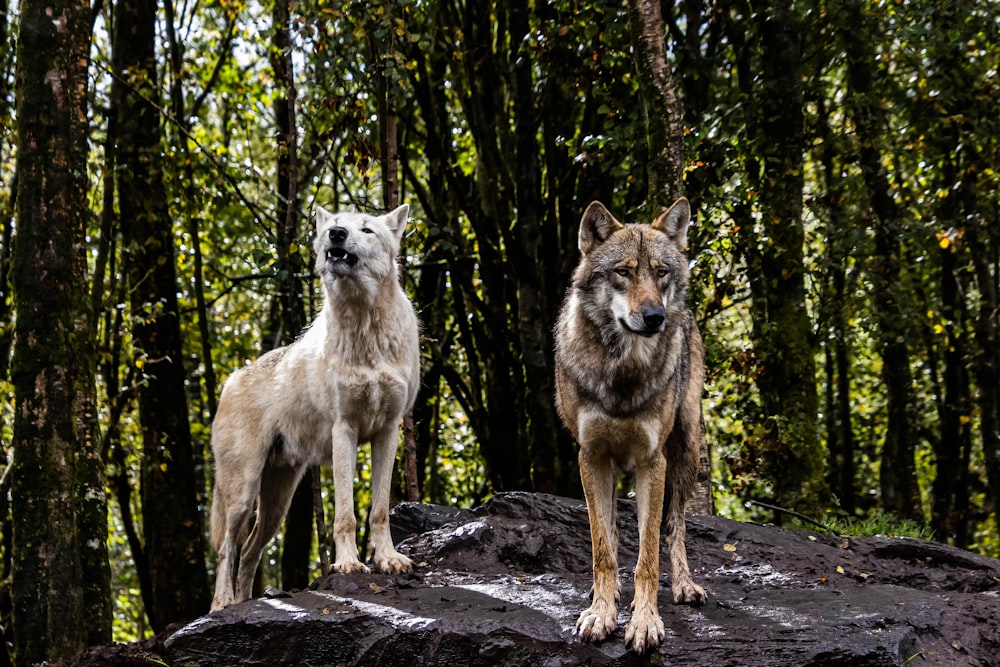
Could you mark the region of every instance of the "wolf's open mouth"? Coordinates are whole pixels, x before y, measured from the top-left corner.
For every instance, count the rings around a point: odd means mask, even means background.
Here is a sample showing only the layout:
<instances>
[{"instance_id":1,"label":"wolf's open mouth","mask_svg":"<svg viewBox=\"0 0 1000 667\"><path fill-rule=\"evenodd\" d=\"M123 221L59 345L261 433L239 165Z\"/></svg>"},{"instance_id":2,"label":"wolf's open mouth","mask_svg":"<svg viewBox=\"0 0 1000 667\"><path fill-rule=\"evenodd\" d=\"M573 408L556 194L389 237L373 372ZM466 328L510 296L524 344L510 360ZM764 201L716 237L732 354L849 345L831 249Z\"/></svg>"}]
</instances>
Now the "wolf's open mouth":
<instances>
[{"instance_id":1,"label":"wolf's open mouth","mask_svg":"<svg viewBox=\"0 0 1000 667\"><path fill-rule=\"evenodd\" d=\"M348 267L353 267L358 261L358 257L342 248L332 248L327 251L327 261L342 262L346 263Z\"/></svg>"}]
</instances>

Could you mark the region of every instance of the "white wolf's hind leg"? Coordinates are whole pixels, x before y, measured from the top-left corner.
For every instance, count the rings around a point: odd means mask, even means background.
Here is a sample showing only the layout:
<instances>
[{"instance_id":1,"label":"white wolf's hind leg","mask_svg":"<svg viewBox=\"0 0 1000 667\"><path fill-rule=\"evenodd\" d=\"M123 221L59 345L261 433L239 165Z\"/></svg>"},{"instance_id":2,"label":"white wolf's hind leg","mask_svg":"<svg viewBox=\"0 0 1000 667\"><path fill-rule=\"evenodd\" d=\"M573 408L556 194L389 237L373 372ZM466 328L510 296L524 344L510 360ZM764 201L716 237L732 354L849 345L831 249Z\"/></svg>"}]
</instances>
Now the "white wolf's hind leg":
<instances>
[{"instance_id":1,"label":"white wolf's hind leg","mask_svg":"<svg viewBox=\"0 0 1000 667\"><path fill-rule=\"evenodd\" d=\"M252 513L252 499L228 505L224 510L226 525L223 541L219 548L217 567L215 592L211 607L212 611L221 609L239 600L234 589L234 580L238 566L239 550L239 545L242 533ZM216 494L216 502L221 502L220 495Z\"/></svg>"},{"instance_id":2,"label":"white wolf's hind leg","mask_svg":"<svg viewBox=\"0 0 1000 667\"><path fill-rule=\"evenodd\" d=\"M293 494L305 469L303 465L295 467L284 465L266 466L262 474L260 494L258 501L257 519L251 532L244 545L241 553L239 570L236 582L236 593L238 601L251 598L254 577L262 555L263 549L276 533L289 508Z\"/></svg>"}]
</instances>

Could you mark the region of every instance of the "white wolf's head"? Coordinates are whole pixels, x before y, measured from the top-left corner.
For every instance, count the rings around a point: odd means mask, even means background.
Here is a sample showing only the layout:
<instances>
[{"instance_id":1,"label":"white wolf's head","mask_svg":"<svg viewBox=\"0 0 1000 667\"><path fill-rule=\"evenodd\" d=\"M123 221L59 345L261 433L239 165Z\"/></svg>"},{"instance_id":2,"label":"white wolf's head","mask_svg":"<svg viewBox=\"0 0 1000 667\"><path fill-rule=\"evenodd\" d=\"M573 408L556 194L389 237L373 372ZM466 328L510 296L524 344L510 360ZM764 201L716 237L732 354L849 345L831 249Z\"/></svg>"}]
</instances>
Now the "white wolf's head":
<instances>
[{"instance_id":1,"label":"white wolf's head","mask_svg":"<svg viewBox=\"0 0 1000 667\"><path fill-rule=\"evenodd\" d=\"M407 220L408 206L405 204L382 216L372 216L364 213L348 212L330 213L319 206L316 216L316 237L314 243L316 262L315 267L325 286L334 292L346 295L360 293L373 296L386 280L396 280L396 261L400 248L400 244Z\"/></svg>"}]
</instances>

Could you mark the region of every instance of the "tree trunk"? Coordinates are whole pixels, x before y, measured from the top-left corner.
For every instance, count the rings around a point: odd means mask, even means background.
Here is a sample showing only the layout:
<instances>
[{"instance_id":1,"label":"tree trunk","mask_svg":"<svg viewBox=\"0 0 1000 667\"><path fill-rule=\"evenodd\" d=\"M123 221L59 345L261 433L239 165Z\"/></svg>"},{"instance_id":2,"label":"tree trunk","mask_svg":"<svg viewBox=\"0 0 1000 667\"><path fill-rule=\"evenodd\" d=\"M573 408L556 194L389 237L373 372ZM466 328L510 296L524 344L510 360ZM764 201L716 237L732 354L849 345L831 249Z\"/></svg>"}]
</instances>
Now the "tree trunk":
<instances>
[{"instance_id":1,"label":"tree trunk","mask_svg":"<svg viewBox=\"0 0 1000 667\"><path fill-rule=\"evenodd\" d=\"M193 261L191 282L193 287L201 353L202 378L204 382L205 405L207 409L206 422L211 423L217 408L217 380L212 353L213 340L208 306L205 295L205 275L201 236L201 218L204 196L194 168L197 161L190 148L190 123L188 119L197 116L199 105L207 96L211 89L211 82L189 108L184 93L186 66L183 59L183 45L179 41L174 3L166 1L164 22L169 42L171 83L170 88L171 111L176 132L171 139L181 152L180 162L183 172L182 216L186 218ZM231 18L225 33L226 38L217 55L216 74L230 55L230 49L235 29L235 20ZM196 470L203 479L204 462L203 448L197 448L196 453ZM199 502L207 503L205 490L200 490Z\"/></svg>"},{"instance_id":2,"label":"tree trunk","mask_svg":"<svg viewBox=\"0 0 1000 667\"><path fill-rule=\"evenodd\" d=\"M755 85L756 103L750 133L760 161L750 169L759 195L760 218L759 233L752 224L741 226L752 295L754 349L760 369L757 383L765 418L765 433L761 443L766 475L773 485L776 503L808 514L818 512L826 501L823 452L818 436L818 400L815 361L815 344L805 299L804 234L802 217L804 132L802 70L802 21L795 9L781 3L760 14L758 29L761 54L760 79ZM749 79L741 72L741 84Z\"/></svg>"},{"instance_id":3,"label":"tree trunk","mask_svg":"<svg viewBox=\"0 0 1000 667\"><path fill-rule=\"evenodd\" d=\"M149 563L153 600L144 600L151 627L160 632L168 623L187 621L204 613L210 600L204 556L206 547L196 495L201 485L195 474L195 455L190 431L182 354L172 222L168 210L161 163L162 151L158 110L149 102L157 100L155 41L156 3L145 0L127 0L117 6L112 62L120 77L113 83L112 100L119 130L117 187L125 270L128 283L134 362L142 377L137 390L143 447L141 489L145 551Z\"/></svg>"},{"instance_id":4,"label":"tree trunk","mask_svg":"<svg viewBox=\"0 0 1000 667\"><path fill-rule=\"evenodd\" d=\"M851 252L855 247L857 233L847 217L844 206L846 183L841 174L841 162L837 159L844 147L830 126L830 114L824 99L819 99L817 119L822 146L819 158L823 169L828 218L827 252L828 278L822 282L828 285L824 310L821 314L822 331L825 335L826 382L827 402L824 410L827 427L827 485L839 503L839 508L852 517L857 509L855 441L851 416L850 366L851 354L847 321L849 316L848 283L848 270Z\"/></svg>"},{"instance_id":5,"label":"tree trunk","mask_svg":"<svg viewBox=\"0 0 1000 667\"><path fill-rule=\"evenodd\" d=\"M379 122L379 150L384 211L390 211L400 206L399 149L396 98L398 85L394 78L396 63L396 18L390 4L387 11L378 18L382 26L369 32L369 51L371 59L381 64L375 73L376 83L376 100ZM412 409L403 416L403 442L402 463L403 497L408 501L417 502L421 499L417 433ZM401 284L405 289L407 275L405 270L406 256L404 251L399 260L404 270L399 271Z\"/></svg>"},{"instance_id":6,"label":"tree trunk","mask_svg":"<svg viewBox=\"0 0 1000 667\"><path fill-rule=\"evenodd\" d=\"M649 219L653 218L683 194L684 152L683 107L677 96L670 69L666 59L665 27L659 2L655 0L628 0L634 56L641 86L649 160L647 172L648 183Z\"/></svg>"},{"instance_id":7,"label":"tree trunk","mask_svg":"<svg viewBox=\"0 0 1000 667\"><path fill-rule=\"evenodd\" d=\"M994 224L988 223L980 216L975 216L966 228L966 239L973 262L979 294L978 310L974 327L976 348L973 365L978 392L982 446L988 484L988 512L992 512L997 530L1000 533L1000 338L998 334L997 317L1000 307L995 281L1000 268L996 262L998 241Z\"/></svg>"},{"instance_id":8,"label":"tree trunk","mask_svg":"<svg viewBox=\"0 0 1000 667\"><path fill-rule=\"evenodd\" d=\"M476 0L467 4L462 20L469 51L461 62L468 87L462 102L477 152L473 194L462 202L478 244L480 259L476 266L466 263L453 267L458 289L466 293L455 297L460 319L467 313L476 313L475 317L460 323L464 331L463 342L468 356L470 345L476 349L469 359L478 363L469 370L480 375L481 404L475 418L479 422L480 446L495 490L531 489L531 445L528 437L523 368L519 349L520 339L515 329L519 308L516 280L514 272L535 272L538 266L512 266L505 251L517 245L511 235L516 193L509 169L515 166L509 114L502 101L511 87L505 64L495 46L506 41L506 5L496 8L489 2ZM484 21L494 10L502 13L505 21ZM475 288L477 270L481 288Z\"/></svg>"},{"instance_id":9,"label":"tree trunk","mask_svg":"<svg viewBox=\"0 0 1000 667\"><path fill-rule=\"evenodd\" d=\"M943 392L939 397L940 435L933 444L937 464L932 486L931 526L936 540L950 542L963 548L968 544L968 490L971 483L969 472L968 457L971 447L972 404L969 392L970 380L966 362L966 320L958 273L957 248L951 245L940 250L941 264L940 286L942 307L941 319L945 321L943 344ZM958 222L955 218L942 215L941 223Z\"/></svg>"},{"instance_id":10,"label":"tree trunk","mask_svg":"<svg viewBox=\"0 0 1000 667\"><path fill-rule=\"evenodd\" d=\"M912 375L907 342L905 287L901 282L899 234L904 225L897 205L893 199L879 144L881 128L889 128L889 123L880 104L881 92L880 72L873 48L876 28L859 3L851 2L846 7L843 39L847 58L849 101L849 116L855 128L860 152L859 162L871 205L875 250L870 269L874 283L875 312L883 358L882 375L886 391L888 415L880 471L880 484L884 511L901 518L923 521L919 488L917 483L913 421Z\"/></svg>"},{"instance_id":11,"label":"tree trunk","mask_svg":"<svg viewBox=\"0 0 1000 667\"><path fill-rule=\"evenodd\" d=\"M13 429L15 451L12 473L13 558L15 647L18 661L24 664L68 658L89 643L109 642L111 634L110 577L106 547L107 523L102 461L96 443L94 330L87 286L85 235L87 200L86 156L87 152L87 77L91 33L88 3L64 4L56 17L49 3L21 2L16 83L18 130L17 240L12 275L18 328L11 368L16 406Z\"/></svg>"},{"instance_id":12,"label":"tree trunk","mask_svg":"<svg viewBox=\"0 0 1000 667\"><path fill-rule=\"evenodd\" d=\"M641 85L649 163L647 169L647 219L651 220L683 194L684 154L684 110L676 92L666 55L665 26L659 2L652 0L628 0L633 49ZM712 514L713 504L711 483L711 446L704 434L704 425L702 419L698 481L690 507L693 512Z\"/></svg>"},{"instance_id":13,"label":"tree trunk","mask_svg":"<svg viewBox=\"0 0 1000 667\"><path fill-rule=\"evenodd\" d=\"M302 278L306 265L299 251L300 217L298 207L298 151L296 114L297 90L294 75L290 34L290 7L287 0L276 0L273 9L273 30L270 61L280 93L273 102L277 129L277 231L276 235L278 296L272 306L271 332L265 335L264 348L275 348L292 343L306 326ZM312 477L319 470L310 470L301 479L286 516L281 555L281 586L286 589L306 587L309 580L314 515Z\"/></svg>"},{"instance_id":14,"label":"tree trunk","mask_svg":"<svg viewBox=\"0 0 1000 667\"><path fill-rule=\"evenodd\" d=\"M530 4L525 0L512 0L508 3L510 42L515 51L509 77L514 110L512 173L516 205L515 242L510 250L515 277L518 307L516 324L524 376L524 409L527 419L525 437L530 452L531 482L533 490L565 495L577 486L576 475L567 475L572 469L560 454L558 443L559 419L553 408L555 398L553 325L556 308L549 300L555 291L550 282L557 276L549 270L555 262L547 261L547 248L552 248L551 235L547 233L541 186L542 174L538 136L540 117L532 59L520 51L530 38Z\"/></svg>"}]
</instances>

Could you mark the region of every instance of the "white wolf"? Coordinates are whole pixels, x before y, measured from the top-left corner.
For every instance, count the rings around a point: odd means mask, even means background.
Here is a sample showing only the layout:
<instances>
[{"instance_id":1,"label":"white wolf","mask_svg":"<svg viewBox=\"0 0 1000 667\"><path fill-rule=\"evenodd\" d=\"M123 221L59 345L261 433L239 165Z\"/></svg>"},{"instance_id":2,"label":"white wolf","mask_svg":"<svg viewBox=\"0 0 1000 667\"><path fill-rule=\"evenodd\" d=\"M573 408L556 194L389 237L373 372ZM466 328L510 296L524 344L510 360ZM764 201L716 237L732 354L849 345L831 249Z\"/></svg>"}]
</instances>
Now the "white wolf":
<instances>
[{"instance_id":1,"label":"white wolf","mask_svg":"<svg viewBox=\"0 0 1000 667\"><path fill-rule=\"evenodd\" d=\"M293 344L267 353L254 363L235 371L224 386L212 430L212 445L215 461L215 484L211 516L212 543L219 553L213 610L250 597L253 579L264 547L280 526L299 480L308 466L332 458L335 493L334 537L336 553L334 570L344 573L369 570L359 559L353 498L353 485L358 443L370 442L373 469L370 526L375 568L384 572L409 572L411 560L395 551L388 527L389 494L401 417L414 403L419 383L418 321L412 306L400 286L396 261L409 209L406 204L380 217L357 213L329 213L320 208L316 217L315 265L324 289L325 304L311 327ZM257 515L253 528L241 545L256 503Z\"/></svg>"}]
</instances>

